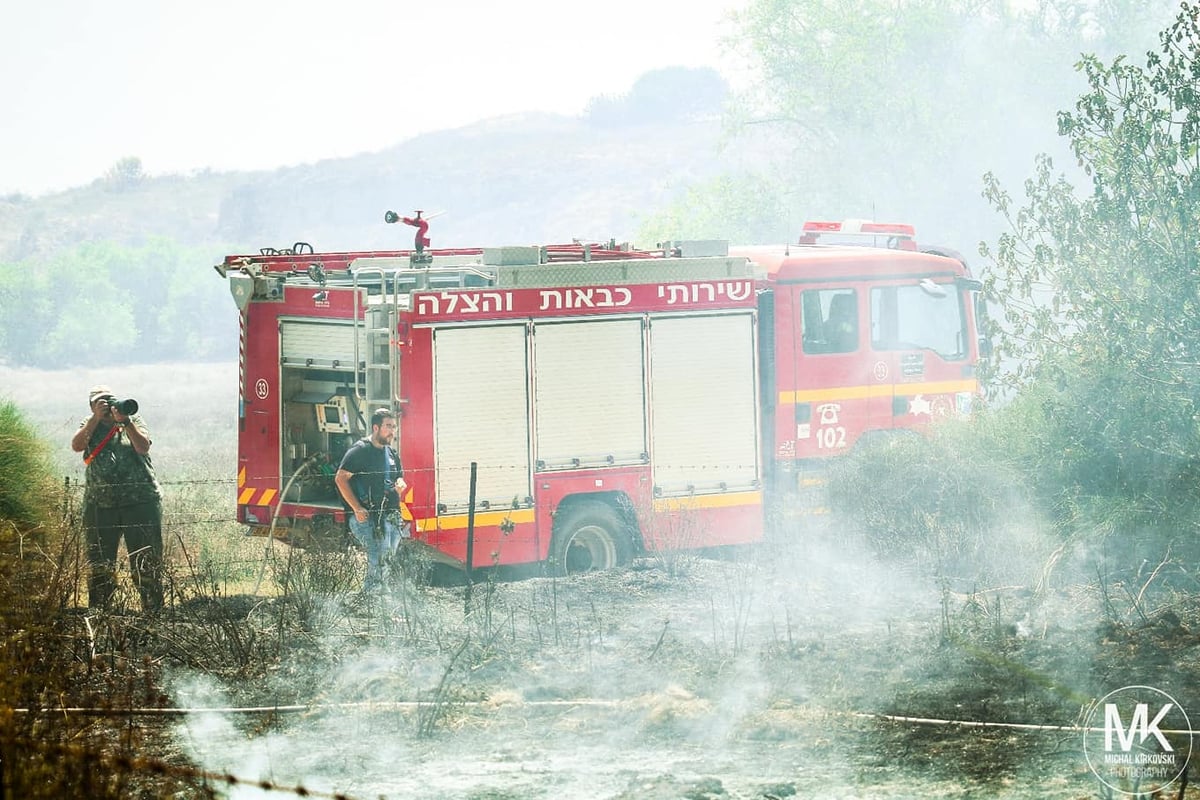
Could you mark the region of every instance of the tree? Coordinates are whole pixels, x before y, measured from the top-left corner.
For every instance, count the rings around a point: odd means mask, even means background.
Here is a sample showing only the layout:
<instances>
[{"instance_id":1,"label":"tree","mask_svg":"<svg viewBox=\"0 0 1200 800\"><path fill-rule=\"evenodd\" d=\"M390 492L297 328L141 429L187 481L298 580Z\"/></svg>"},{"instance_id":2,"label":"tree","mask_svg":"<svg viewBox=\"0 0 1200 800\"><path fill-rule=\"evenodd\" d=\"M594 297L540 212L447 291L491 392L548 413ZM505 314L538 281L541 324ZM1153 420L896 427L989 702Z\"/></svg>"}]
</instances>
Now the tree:
<instances>
[{"instance_id":1,"label":"tree","mask_svg":"<svg viewBox=\"0 0 1200 800\"><path fill-rule=\"evenodd\" d=\"M1025 187L1026 201L1019 209L994 175L987 177L986 196L1011 226L994 244L980 247L990 264L988 298L1004 311L996 331L998 363L1022 404L1028 426L1049 430L1041 455L1043 471L1054 470L1059 486L1070 486L1080 496L1109 496L1166 514L1190 508L1200 470L1197 422L1200 409L1200 153L1200 3L1190 0L1160 37L1160 50L1147 54L1143 68L1120 56L1107 64L1090 55L1078 62L1089 87L1071 110L1059 114L1059 128L1092 186L1082 195L1042 155Z\"/></svg>"},{"instance_id":2,"label":"tree","mask_svg":"<svg viewBox=\"0 0 1200 800\"><path fill-rule=\"evenodd\" d=\"M104 175L103 182L106 187L114 191L126 191L136 187L144 181L146 176L140 158L129 156L117 161Z\"/></svg>"},{"instance_id":3,"label":"tree","mask_svg":"<svg viewBox=\"0 0 1200 800\"><path fill-rule=\"evenodd\" d=\"M803 188L804 215L853 216L912 222L925 236L949 242L976 241L999 226L995 216L977 196L981 176L988 168L1001 175L1020 174L1026 154L1045 148L1041 143L1053 135L1052 115L1075 95L1070 66L1097 43L1111 49L1133 41L1129 30L1115 27L1136 13L1139 20L1165 19L1171 0L1044 0L1036 4L976 0L753 0L738 16L738 45L760 79L739 98L737 123L744 129L770 128L787 134L792 158L778 166L778 172Z\"/></svg>"},{"instance_id":4,"label":"tree","mask_svg":"<svg viewBox=\"0 0 1200 800\"><path fill-rule=\"evenodd\" d=\"M31 261L2 266L7 273L21 278L0 285L0 308L20 309L20 313L0 315L0 358L22 365L51 366L96 365L230 355L233 351L233 329L221 322L229 308L226 286L213 278L209 253L162 238L154 238L137 247L125 247L109 242L87 243L47 261Z\"/></svg>"},{"instance_id":5,"label":"tree","mask_svg":"<svg viewBox=\"0 0 1200 800\"><path fill-rule=\"evenodd\" d=\"M652 246L660 241L686 239L724 239L739 244L758 244L782 241L788 237L786 212L780 198L779 189L767 177L751 174L738 175L721 175L707 182L689 187L675 203L644 220L640 226L636 238L639 243Z\"/></svg>"},{"instance_id":6,"label":"tree","mask_svg":"<svg viewBox=\"0 0 1200 800\"><path fill-rule=\"evenodd\" d=\"M1019 385L1031 377L1053 356L1071 355L1080 364L1124 364L1149 379L1181 386L1200 363L1200 303L1196 227L1200 217L1200 116L1196 101L1200 96L1200 31L1187 6L1173 26L1162 34L1163 52L1149 54L1145 69L1118 57L1108 67L1090 55L1079 63L1090 87L1072 111L1059 114L1059 128L1092 184L1090 195L1080 197L1065 177L1054 175L1052 159L1039 157L1035 176L1026 183L1027 205L1019 210L993 174L987 176L986 195L1012 228L982 253L994 263L988 294L1005 309L1000 352L1016 366L1009 379Z\"/></svg>"}]
</instances>

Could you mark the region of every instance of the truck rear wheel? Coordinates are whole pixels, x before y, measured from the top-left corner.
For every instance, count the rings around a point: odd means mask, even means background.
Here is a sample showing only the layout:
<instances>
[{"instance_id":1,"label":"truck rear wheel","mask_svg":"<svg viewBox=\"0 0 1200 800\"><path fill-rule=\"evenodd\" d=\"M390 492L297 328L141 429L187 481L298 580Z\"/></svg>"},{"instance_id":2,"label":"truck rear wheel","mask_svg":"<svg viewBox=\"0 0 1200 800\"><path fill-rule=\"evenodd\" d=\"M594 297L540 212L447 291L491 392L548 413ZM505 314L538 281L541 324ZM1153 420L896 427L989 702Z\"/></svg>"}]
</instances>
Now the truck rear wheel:
<instances>
[{"instance_id":1,"label":"truck rear wheel","mask_svg":"<svg viewBox=\"0 0 1200 800\"><path fill-rule=\"evenodd\" d=\"M570 506L556 522L552 546L552 560L559 575L568 575L612 568L629 561L632 547L628 530L615 509L603 502L587 501Z\"/></svg>"}]
</instances>

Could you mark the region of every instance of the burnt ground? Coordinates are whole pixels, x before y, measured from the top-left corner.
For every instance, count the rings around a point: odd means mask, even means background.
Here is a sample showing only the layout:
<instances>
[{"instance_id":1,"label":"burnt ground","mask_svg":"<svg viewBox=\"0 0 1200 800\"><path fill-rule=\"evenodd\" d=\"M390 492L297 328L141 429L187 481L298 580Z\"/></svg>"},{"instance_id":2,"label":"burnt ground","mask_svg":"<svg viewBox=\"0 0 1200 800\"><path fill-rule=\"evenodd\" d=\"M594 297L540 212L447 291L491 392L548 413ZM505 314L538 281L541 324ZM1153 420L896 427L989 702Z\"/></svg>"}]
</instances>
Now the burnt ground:
<instances>
[{"instance_id":1,"label":"burnt ground","mask_svg":"<svg viewBox=\"0 0 1200 800\"><path fill-rule=\"evenodd\" d=\"M998 553L941 568L924 557L878 557L854 529L836 522L743 552L644 559L623 570L568 579L482 582L465 604L464 589L399 583L387 597L364 603L353 596L361 577L360 559L280 551L270 575L288 599L228 595L225 572L201 578L167 614L153 621L132 615L70 620L72 664L84 664L72 702L183 708L298 706L287 710L89 719L94 742L125 742L148 763L121 766L136 797L295 796L197 776L199 771L353 797L524 798L923 798L927 797L1088 798L1107 796L1086 766L1079 732L969 727L881 719L880 715L1070 727L1096 698L1127 684L1159 686L1200 717L1200 609L1196 559L1101 569L1089 555L1008 531L987 534L1011 544ZM192 520L226 507L236 446L224 410L236 407L236 364L187 364L95 373L0 370L7 384L19 385L39 427L64 444L79 425L79 387L100 381L151 387L169 372L176 393L157 386L160 477L171 487L172 519ZM196 556L213 525L174 524ZM180 780L159 780L164 768L178 769Z\"/></svg>"},{"instance_id":2,"label":"burnt ground","mask_svg":"<svg viewBox=\"0 0 1200 800\"><path fill-rule=\"evenodd\" d=\"M285 598L214 597L184 605L144 629L137 646L155 655L169 704L185 708L259 709L195 713L167 722L164 755L212 773L347 797L512 798L543 797L632 798L925 797L1081 798L1109 796L1088 768L1080 732L1055 729L1079 724L1094 700L1125 685L1151 685L1200 711L1200 605L1187 589L1187 564L1146 576L1086 576L1093 565L1057 558L1052 576L1036 552L1023 564L986 565L967 577L938 576L915 564L880 561L835 524L820 533L733 552L642 559L622 570L567 578L482 579L470 588L434 587L401 578L383 597L362 598L343 582L337 554L294 554L287 568L297 589ZM260 796L240 783L219 791L237 797Z\"/></svg>"}]
</instances>

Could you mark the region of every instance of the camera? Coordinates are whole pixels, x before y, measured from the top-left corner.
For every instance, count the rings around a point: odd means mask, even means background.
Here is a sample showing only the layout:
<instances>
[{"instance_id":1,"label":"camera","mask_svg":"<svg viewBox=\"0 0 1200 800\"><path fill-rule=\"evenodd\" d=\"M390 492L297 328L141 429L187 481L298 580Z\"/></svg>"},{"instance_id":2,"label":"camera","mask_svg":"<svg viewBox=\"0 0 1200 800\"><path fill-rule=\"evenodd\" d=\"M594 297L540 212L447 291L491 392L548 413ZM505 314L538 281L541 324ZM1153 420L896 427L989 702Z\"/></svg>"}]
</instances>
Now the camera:
<instances>
[{"instance_id":1,"label":"camera","mask_svg":"<svg viewBox=\"0 0 1200 800\"><path fill-rule=\"evenodd\" d=\"M107 397L103 399L110 409L114 409L127 417L137 413L139 406L136 400L131 398L127 399L118 399L114 397Z\"/></svg>"}]
</instances>

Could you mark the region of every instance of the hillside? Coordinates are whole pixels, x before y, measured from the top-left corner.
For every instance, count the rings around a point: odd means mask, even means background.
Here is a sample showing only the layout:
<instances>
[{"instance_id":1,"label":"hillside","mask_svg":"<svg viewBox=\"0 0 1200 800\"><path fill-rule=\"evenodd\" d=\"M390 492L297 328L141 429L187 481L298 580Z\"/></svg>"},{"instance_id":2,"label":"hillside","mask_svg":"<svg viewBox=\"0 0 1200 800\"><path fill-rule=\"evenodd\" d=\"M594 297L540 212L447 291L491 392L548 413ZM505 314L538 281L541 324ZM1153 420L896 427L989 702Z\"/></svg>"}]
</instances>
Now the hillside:
<instances>
[{"instance_id":1,"label":"hillside","mask_svg":"<svg viewBox=\"0 0 1200 800\"><path fill-rule=\"evenodd\" d=\"M483 121L466 127L416 137L379 152L262 172L224 173L205 171L189 176L143 177L129 183L101 177L88 186L37 198L18 195L0 198L0 261L35 260L82 242L103 240L132 246L161 235L187 246L212 246L214 257L231 248L285 247L300 239L323 249L406 247L410 232L381 223L386 209L444 211L432 230L435 247L632 236L640 218L659 208L690 183L746 164L750 151L744 147L721 151L721 124L716 114L700 118L601 126L586 119L547 115L523 115Z\"/></svg>"}]
</instances>

